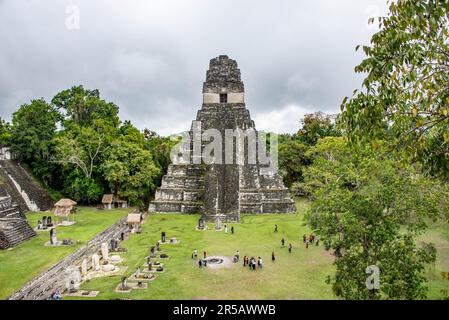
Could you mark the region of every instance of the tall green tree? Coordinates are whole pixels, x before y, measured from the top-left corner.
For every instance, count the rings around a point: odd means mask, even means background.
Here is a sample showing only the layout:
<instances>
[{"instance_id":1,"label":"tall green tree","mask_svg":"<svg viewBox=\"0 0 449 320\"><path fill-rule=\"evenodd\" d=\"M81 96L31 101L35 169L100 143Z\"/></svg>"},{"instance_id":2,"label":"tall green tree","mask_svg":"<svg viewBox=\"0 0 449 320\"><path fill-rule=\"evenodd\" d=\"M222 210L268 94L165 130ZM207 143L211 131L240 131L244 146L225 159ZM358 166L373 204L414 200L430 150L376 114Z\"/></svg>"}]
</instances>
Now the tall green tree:
<instances>
[{"instance_id":1,"label":"tall green tree","mask_svg":"<svg viewBox=\"0 0 449 320\"><path fill-rule=\"evenodd\" d=\"M101 99L99 90L89 90L80 85L60 92L52 99L52 104L57 108L64 112L66 117L65 126L68 127L72 121L73 122L80 126L92 126L96 121L101 120L111 126L116 128L119 126L120 122L118 115L119 108L113 103Z\"/></svg>"},{"instance_id":2,"label":"tall green tree","mask_svg":"<svg viewBox=\"0 0 449 320\"><path fill-rule=\"evenodd\" d=\"M63 167L63 186L65 193L81 203L96 203L109 184L103 177L101 167L105 160L106 152L119 135L120 120L118 116L119 109L113 102L108 102L101 98L99 91L86 89L82 86L75 86L57 94L52 100L52 105L63 113L62 129L54 139L55 148L54 161Z\"/></svg>"},{"instance_id":3,"label":"tall green tree","mask_svg":"<svg viewBox=\"0 0 449 320\"><path fill-rule=\"evenodd\" d=\"M400 163L381 145L374 150L368 145L356 150L349 147L344 138L329 137L320 140L310 152L315 160L305 173L306 188L314 197L308 216L309 223L335 257L336 274L327 278L335 294L346 299L417 299L426 297L424 269L426 264L435 261L436 251L432 245L418 246L415 238L424 232L428 219L435 219L443 215L449 208L449 195L445 186L420 175L414 166ZM380 290L371 290L366 285L366 267L376 265L380 270Z\"/></svg>"},{"instance_id":4,"label":"tall green tree","mask_svg":"<svg viewBox=\"0 0 449 320\"><path fill-rule=\"evenodd\" d=\"M299 120L302 126L297 134L304 143L308 145L315 145L317 141L321 138L329 136L339 136L340 134L336 127L335 122L335 116L324 113L319 111L311 114L306 114L303 119Z\"/></svg>"},{"instance_id":5,"label":"tall green tree","mask_svg":"<svg viewBox=\"0 0 449 320\"><path fill-rule=\"evenodd\" d=\"M28 104L24 104L14 113L12 118L11 141L11 148L21 160L29 162L39 159L47 159L50 154L49 143L55 135L57 124L61 119L60 113L43 99L33 100Z\"/></svg>"},{"instance_id":6,"label":"tall green tree","mask_svg":"<svg viewBox=\"0 0 449 320\"><path fill-rule=\"evenodd\" d=\"M0 117L0 147L5 147L9 146L10 142L11 134L11 127L9 123Z\"/></svg>"},{"instance_id":7,"label":"tall green tree","mask_svg":"<svg viewBox=\"0 0 449 320\"><path fill-rule=\"evenodd\" d=\"M284 183L287 187L291 187L293 183L303 181L303 171L306 166L310 164L309 158L305 155L309 147L302 142L300 140L297 135L282 135L279 137L278 150L278 154L279 172L283 179Z\"/></svg>"},{"instance_id":8,"label":"tall green tree","mask_svg":"<svg viewBox=\"0 0 449 320\"><path fill-rule=\"evenodd\" d=\"M37 99L23 105L13 114L12 121L10 141L11 149L19 160L29 165L35 175L41 179L47 185L52 185L58 178L59 167L50 161L54 152L53 138L56 133L57 125L62 119L61 115L56 108L49 104L43 99Z\"/></svg>"},{"instance_id":9,"label":"tall green tree","mask_svg":"<svg viewBox=\"0 0 449 320\"><path fill-rule=\"evenodd\" d=\"M62 132L54 139L55 145L55 161L65 166L71 166L77 169L85 176L91 179L99 162L101 155L108 146L108 139L103 133L98 131L91 127L78 127L78 130L71 130Z\"/></svg>"},{"instance_id":10,"label":"tall green tree","mask_svg":"<svg viewBox=\"0 0 449 320\"><path fill-rule=\"evenodd\" d=\"M412 159L420 161L428 173L449 180L449 22L449 2L434 0L400 0L390 2L389 15L378 19L380 31L372 36L371 44L362 47L366 57L356 68L356 72L366 74L363 84L363 91L356 90L352 98L345 98L342 105L342 113L339 120L352 142L381 140L389 141L392 150L400 149L405 150Z\"/></svg>"},{"instance_id":11,"label":"tall green tree","mask_svg":"<svg viewBox=\"0 0 449 320\"><path fill-rule=\"evenodd\" d=\"M166 173L169 166L171 162L170 154L173 147L182 139L178 136L174 136L164 137L157 134L157 133L146 128L143 133L144 135L146 148L152 154L153 160L160 170L159 171L159 175L156 179L156 183L159 185L164 173Z\"/></svg>"},{"instance_id":12,"label":"tall green tree","mask_svg":"<svg viewBox=\"0 0 449 320\"><path fill-rule=\"evenodd\" d=\"M154 191L156 187L155 178L159 175L160 171L154 162L149 151L140 146L134 142L127 140L125 136L113 142L110 149L108 150L107 157L101 166L105 180L109 182L110 188L119 196L127 198L133 204L139 205L142 209L147 210L150 200L150 196Z\"/></svg>"}]
</instances>

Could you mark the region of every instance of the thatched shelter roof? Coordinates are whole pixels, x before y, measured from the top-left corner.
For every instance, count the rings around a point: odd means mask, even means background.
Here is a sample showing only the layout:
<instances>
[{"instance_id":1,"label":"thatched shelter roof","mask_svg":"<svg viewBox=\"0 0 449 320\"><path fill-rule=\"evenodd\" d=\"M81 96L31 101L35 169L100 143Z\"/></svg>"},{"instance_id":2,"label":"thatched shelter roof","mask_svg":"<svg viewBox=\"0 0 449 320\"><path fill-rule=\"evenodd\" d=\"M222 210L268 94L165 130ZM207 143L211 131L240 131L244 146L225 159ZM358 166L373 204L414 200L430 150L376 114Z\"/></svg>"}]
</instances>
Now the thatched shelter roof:
<instances>
[{"instance_id":1,"label":"thatched shelter roof","mask_svg":"<svg viewBox=\"0 0 449 320\"><path fill-rule=\"evenodd\" d=\"M68 207L72 206L77 205L77 202L74 201L70 199L61 199L53 205L56 207Z\"/></svg>"},{"instance_id":2,"label":"thatched shelter roof","mask_svg":"<svg viewBox=\"0 0 449 320\"><path fill-rule=\"evenodd\" d=\"M141 221L141 214L139 213L130 213L129 215L128 213L127 219L127 223L133 224L134 223L140 223Z\"/></svg>"},{"instance_id":3,"label":"thatched shelter roof","mask_svg":"<svg viewBox=\"0 0 449 320\"><path fill-rule=\"evenodd\" d=\"M77 203L74 201L70 199L62 199L60 200L54 204L54 215L57 216L65 216L65 217L69 216L72 212L73 206L75 206Z\"/></svg>"},{"instance_id":4,"label":"thatched shelter roof","mask_svg":"<svg viewBox=\"0 0 449 320\"><path fill-rule=\"evenodd\" d=\"M113 194L104 194L102 198L102 203L105 204L111 204L113 201Z\"/></svg>"}]
</instances>

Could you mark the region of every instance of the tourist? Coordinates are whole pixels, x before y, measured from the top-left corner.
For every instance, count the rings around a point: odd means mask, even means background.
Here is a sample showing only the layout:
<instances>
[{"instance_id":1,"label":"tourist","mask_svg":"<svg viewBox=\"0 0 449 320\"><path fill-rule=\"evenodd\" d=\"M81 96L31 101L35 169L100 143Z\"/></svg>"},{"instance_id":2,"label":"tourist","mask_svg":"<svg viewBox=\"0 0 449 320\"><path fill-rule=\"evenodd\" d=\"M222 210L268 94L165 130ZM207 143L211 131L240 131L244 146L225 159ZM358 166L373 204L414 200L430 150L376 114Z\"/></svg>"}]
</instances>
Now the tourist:
<instances>
[{"instance_id":1,"label":"tourist","mask_svg":"<svg viewBox=\"0 0 449 320\"><path fill-rule=\"evenodd\" d=\"M198 250L196 249L194 249L192 256L193 259L197 259L198 255Z\"/></svg>"},{"instance_id":2,"label":"tourist","mask_svg":"<svg viewBox=\"0 0 449 320\"><path fill-rule=\"evenodd\" d=\"M228 228L226 224L225 225L224 227L225 233L228 233Z\"/></svg>"},{"instance_id":3,"label":"tourist","mask_svg":"<svg viewBox=\"0 0 449 320\"><path fill-rule=\"evenodd\" d=\"M234 234L234 226L231 226L231 234Z\"/></svg>"},{"instance_id":4,"label":"tourist","mask_svg":"<svg viewBox=\"0 0 449 320\"><path fill-rule=\"evenodd\" d=\"M284 236L281 240L281 246L284 247L285 247L285 241Z\"/></svg>"},{"instance_id":5,"label":"tourist","mask_svg":"<svg viewBox=\"0 0 449 320\"><path fill-rule=\"evenodd\" d=\"M292 245L290 242L288 248L289 253L292 253Z\"/></svg>"},{"instance_id":6,"label":"tourist","mask_svg":"<svg viewBox=\"0 0 449 320\"><path fill-rule=\"evenodd\" d=\"M304 233L303 238L303 243L306 243L307 241L307 237Z\"/></svg>"},{"instance_id":7,"label":"tourist","mask_svg":"<svg viewBox=\"0 0 449 320\"><path fill-rule=\"evenodd\" d=\"M306 248L307 250L309 246L309 242L306 242Z\"/></svg>"},{"instance_id":8,"label":"tourist","mask_svg":"<svg viewBox=\"0 0 449 320\"><path fill-rule=\"evenodd\" d=\"M207 255L206 251L203 251L203 258L206 259Z\"/></svg>"},{"instance_id":9,"label":"tourist","mask_svg":"<svg viewBox=\"0 0 449 320\"><path fill-rule=\"evenodd\" d=\"M198 262L199 268L202 268L202 259L199 259Z\"/></svg>"},{"instance_id":10,"label":"tourist","mask_svg":"<svg viewBox=\"0 0 449 320\"><path fill-rule=\"evenodd\" d=\"M319 246L319 239L317 239L316 242L316 246Z\"/></svg>"},{"instance_id":11,"label":"tourist","mask_svg":"<svg viewBox=\"0 0 449 320\"><path fill-rule=\"evenodd\" d=\"M278 226L276 223L275 226L274 233L277 233L278 231Z\"/></svg>"},{"instance_id":12,"label":"tourist","mask_svg":"<svg viewBox=\"0 0 449 320\"><path fill-rule=\"evenodd\" d=\"M262 258L260 257L258 257L258 262L257 262L259 269L262 269L263 265L262 262Z\"/></svg>"},{"instance_id":13,"label":"tourist","mask_svg":"<svg viewBox=\"0 0 449 320\"><path fill-rule=\"evenodd\" d=\"M62 300L62 297L60 292L58 289L53 293L52 298L54 300Z\"/></svg>"},{"instance_id":14,"label":"tourist","mask_svg":"<svg viewBox=\"0 0 449 320\"><path fill-rule=\"evenodd\" d=\"M256 260L253 256L252 261L252 266L253 270L256 270Z\"/></svg>"},{"instance_id":15,"label":"tourist","mask_svg":"<svg viewBox=\"0 0 449 320\"><path fill-rule=\"evenodd\" d=\"M272 261L274 264L275 260L275 254L273 250L272 255Z\"/></svg>"},{"instance_id":16,"label":"tourist","mask_svg":"<svg viewBox=\"0 0 449 320\"><path fill-rule=\"evenodd\" d=\"M247 256L244 256L243 259L243 267L246 267L247 263Z\"/></svg>"},{"instance_id":17,"label":"tourist","mask_svg":"<svg viewBox=\"0 0 449 320\"><path fill-rule=\"evenodd\" d=\"M237 259L237 263L239 260L240 253L238 249L236 252L236 255L235 255Z\"/></svg>"}]
</instances>

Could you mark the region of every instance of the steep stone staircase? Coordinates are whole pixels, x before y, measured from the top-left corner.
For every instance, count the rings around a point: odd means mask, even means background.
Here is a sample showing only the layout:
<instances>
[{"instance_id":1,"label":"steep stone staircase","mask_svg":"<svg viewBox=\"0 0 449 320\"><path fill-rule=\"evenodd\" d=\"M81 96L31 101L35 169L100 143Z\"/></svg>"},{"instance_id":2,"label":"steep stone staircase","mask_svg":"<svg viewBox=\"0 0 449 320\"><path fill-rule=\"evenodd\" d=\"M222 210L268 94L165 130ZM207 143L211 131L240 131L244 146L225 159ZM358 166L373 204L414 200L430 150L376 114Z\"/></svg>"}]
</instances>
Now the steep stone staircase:
<instances>
[{"instance_id":1,"label":"steep stone staircase","mask_svg":"<svg viewBox=\"0 0 449 320\"><path fill-rule=\"evenodd\" d=\"M35 236L36 236L36 232L31 228L27 221L21 218L0 218L0 248L4 249L13 247Z\"/></svg>"},{"instance_id":2,"label":"steep stone staircase","mask_svg":"<svg viewBox=\"0 0 449 320\"><path fill-rule=\"evenodd\" d=\"M15 203L17 203L22 211L41 211L50 210L53 205L53 201L46 191L40 185L16 160L2 160L0 163L0 177L3 182L5 188L13 198Z\"/></svg>"}]
</instances>

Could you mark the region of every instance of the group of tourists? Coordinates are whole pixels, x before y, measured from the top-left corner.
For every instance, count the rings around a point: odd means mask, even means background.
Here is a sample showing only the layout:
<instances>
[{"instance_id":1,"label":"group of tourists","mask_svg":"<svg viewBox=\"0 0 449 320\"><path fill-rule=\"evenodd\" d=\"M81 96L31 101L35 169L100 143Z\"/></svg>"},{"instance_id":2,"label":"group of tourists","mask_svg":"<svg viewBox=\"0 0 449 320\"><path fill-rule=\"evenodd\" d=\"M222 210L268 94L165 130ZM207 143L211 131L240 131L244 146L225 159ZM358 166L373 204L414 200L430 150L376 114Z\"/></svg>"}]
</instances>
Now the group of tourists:
<instances>
[{"instance_id":1,"label":"group of tourists","mask_svg":"<svg viewBox=\"0 0 449 320\"><path fill-rule=\"evenodd\" d=\"M253 257L249 258L248 256L244 256L243 261L243 267L244 267L248 266L250 270L256 270L256 266L258 269L262 269L263 267L263 262L261 257L259 256L257 260Z\"/></svg>"},{"instance_id":2,"label":"group of tourists","mask_svg":"<svg viewBox=\"0 0 449 320\"><path fill-rule=\"evenodd\" d=\"M198 263L199 268L205 267L207 266L207 262L206 257L207 259L207 252L205 251L203 251L203 258L199 259L198 258L198 251L197 249L194 249L192 253L192 259L197 260L198 259Z\"/></svg>"},{"instance_id":3,"label":"group of tourists","mask_svg":"<svg viewBox=\"0 0 449 320\"><path fill-rule=\"evenodd\" d=\"M261 269L263 268L263 262L260 256L256 259L253 257L244 256L243 261L243 266L248 267L252 270ZM316 244L314 245L319 246L320 239L312 233L313 234L308 235L304 234L302 238L303 242L305 245L306 249L311 245ZM207 252L203 250L203 258L198 260L198 264L200 268L207 266ZM237 249L232 261L237 264L240 260L240 253ZM199 250L195 249L192 254L192 259L198 259L198 251ZM293 251L293 247L292 243L288 243L288 251L290 255ZM281 239L281 247L285 248L286 244L286 240L283 236ZM271 259L273 263L276 261L275 251L272 251ZM279 229L277 223L274 226L274 233L278 233ZM226 234L228 231L228 226L224 224L224 230ZM234 228L235 227L231 226L231 233L234 234Z\"/></svg>"},{"instance_id":4,"label":"group of tourists","mask_svg":"<svg viewBox=\"0 0 449 320\"><path fill-rule=\"evenodd\" d=\"M310 243L310 245L315 244L317 246L319 246L319 241L320 241L318 237L317 238L314 234L310 234L308 237L305 233L303 236L303 242L308 249Z\"/></svg>"},{"instance_id":5,"label":"group of tourists","mask_svg":"<svg viewBox=\"0 0 449 320\"><path fill-rule=\"evenodd\" d=\"M206 267L207 267L207 260L205 259L200 259L199 258L198 263L199 268Z\"/></svg>"},{"instance_id":6,"label":"group of tourists","mask_svg":"<svg viewBox=\"0 0 449 320\"><path fill-rule=\"evenodd\" d=\"M194 260L198 259L198 250L196 249L194 249L192 253L192 259L196 259ZM207 257L207 252L205 251L203 251L203 259L206 259Z\"/></svg>"},{"instance_id":7,"label":"group of tourists","mask_svg":"<svg viewBox=\"0 0 449 320\"><path fill-rule=\"evenodd\" d=\"M226 223L224 226L224 232L227 233L228 233L228 227ZM232 235L233 233L234 235L234 226L231 226L230 230Z\"/></svg>"},{"instance_id":8,"label":"group of tourists","mask_svg":"<svg viewBox=\"0 0 449 320\"><path fill-rule=\"evenodd\" d=\"M314 244L317 246L319 246L320 239L312 233L313 234L308 235L304 234L303 237L303 243L305 244L305 248L308 249L309 245L313 245ZM281 242L281 247L284 248L286 242L284 237L283 236L280 242ZM293 248L292 243L289 243L288 248L289 253L292 253ZM278 226L279 225L275 224L274 233L278 233Z\"/></svg>"},{"instance_id":9,"label":"group of tourists","mask_svg":"<svg viewBox=\"0 0 449 320\"><path fill-rule=\"evenodd\" d=\"M286 238L282 237L281 242L281 247L284 248L285 246L285 239ZM292 252L293 247L291 243L289 243L288 248L289 253L293 253Z\"/></svg>"}]
</instances>

